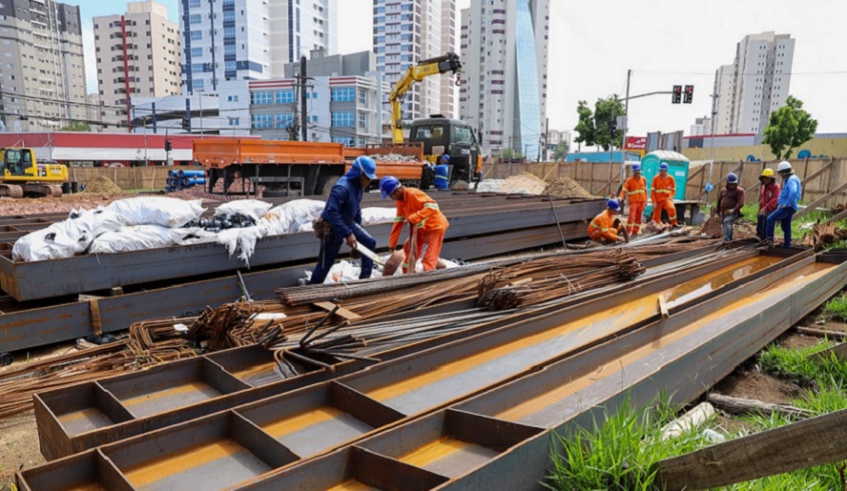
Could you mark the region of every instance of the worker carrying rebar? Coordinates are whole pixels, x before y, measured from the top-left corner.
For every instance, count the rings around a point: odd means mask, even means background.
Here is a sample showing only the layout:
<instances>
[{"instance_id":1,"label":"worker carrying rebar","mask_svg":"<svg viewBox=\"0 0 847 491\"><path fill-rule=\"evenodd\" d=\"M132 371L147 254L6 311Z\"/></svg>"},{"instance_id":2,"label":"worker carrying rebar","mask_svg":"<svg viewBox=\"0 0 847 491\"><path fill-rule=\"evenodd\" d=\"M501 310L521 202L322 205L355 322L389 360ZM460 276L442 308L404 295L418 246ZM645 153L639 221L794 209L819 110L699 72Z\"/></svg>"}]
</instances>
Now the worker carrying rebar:
<instances>
[{"instance_id":1,"label":"worker carrying rebar","mask_svg":"<svg viewBox=\"0 0 847 491\"><path fill-rule=\"evenodd\" d=\"M675 179L668 172L668 163L662 162L659 168L661 172L653 178L651 188L651 198L653 206L653 221L661 225L662 211L666 211L671 225L677 227L677 217L673 199L676 193L676 186Z\"/></svg>"},{"instance_id":2,"label":"worker carrying rebar","mask_svg":"<svg viewBox=\"0 0 847 491\"><path fill-rule=\"evenodd\" d=\"M612 199L607 201L607 209L595 217L590 223L588 227L588 234L591 239L602 244L607 244L621 242L626 240L618 234L623 232L623 227L617 216L620 210L620 206L617 200Z\"/></svg>"},{"instance_id":3,"label":"worker carrying rebar","mask_svg":"<svg viewBox=\"0 0 847 491\"><path fill-rule=\"evenodd\" d=\"M638 234L641 230L642 218L646 208L647 200L647 187L646 178L641 175L641 168L640 164L633 164L632 169L632 176L627 179L622 188L619 198L622 204L625 198L628 200L630 206L626 229L630 236Z\"/></svg>"},{"instance_id":4,"label":"worker carrying rebar","mask_svg":"<svg viewBox=\"0 0 847 491\"><path fill-rule=\"evenodd\" d=\"M759 207L757 215L757 230L756 235L761 240L766 239L766 231L767 217L777 209L781 187L776 181L773 169L765 168L759 178L761 185L759 195Z\"/></svg>"},{"instance_id":5,"label":"worker carrying rebar","mask_svg":"<svg viewBox=\"0 0 847 491\"><path fill-rule=\"evenodd\" d=\"M784 180L783 185L778 198L777 209L768 215L766 222L766 240L774 242L775 227L777 222L779 222L784 234L784 248L790 248L791 238L791 225L793 217L798 209L799 202L802 192L802 187L800 179L793 172L793 168L789 162L783 161L777 166L777 172Z\"/></svg>"},{"instance_id":6,"label":"worker carrying rebar","mask_svg":"<svg viewBox=\"0 0 847 491\"><path fill-rule=\"evenodd\" d=\"M323 284L342 246L345 242L351 249L355 249L359 243L370 250L375 250L376 240L362 228L362 218L361 203L364 192L373 180L377 179L375 160L366 156L360 156L354 160L351 169L334 184L331 190L325 207L318 222L324 222L330 226L319 227L320 223L314 228L321 239L321 244L318 262L312 273L310 284ZM360 279L370 278L374 262L363 254L361 261Z\"/></svg>"},{"instance_id":7,"label":"worker carrying rebar","mask_svg":"<svg viewBox=\"0 0 847 491\"><path fill-rule=\"evenodd\" d=\"M733 230L733 225L737 219L741 216L741 210L745 201L745 190L738 183L738 176L734 173L729 173L726 178L726 187L720 191L715 208L713 208L713 212L721 219L723 228L723 241L727 242L732 240Z\"/></svg>"},{"instance_id":8,"label":"worker carrying rebar","mask_svg":"<svg viewBox=\"0 0 847 491\"><path fill-rule=\"evenodd\" d=\"M381 179L380 184L380 189L383 199L390 198L396 201L397 216L394 221L389 240L389 248L392 252L396 250L404 224L409 223L412 227L416 245L414 258L420 258L423 251L422 264L425 271L431 271L436 269L446 231L449 226L449 222L440 210L437 202L421 190L403 186L396 177L388 176ZM415 265L410 263L410 252L412 236L404 242L403 248L406 258L402 265L404 274L414 269Z\"/></svg>"}]
</instances>

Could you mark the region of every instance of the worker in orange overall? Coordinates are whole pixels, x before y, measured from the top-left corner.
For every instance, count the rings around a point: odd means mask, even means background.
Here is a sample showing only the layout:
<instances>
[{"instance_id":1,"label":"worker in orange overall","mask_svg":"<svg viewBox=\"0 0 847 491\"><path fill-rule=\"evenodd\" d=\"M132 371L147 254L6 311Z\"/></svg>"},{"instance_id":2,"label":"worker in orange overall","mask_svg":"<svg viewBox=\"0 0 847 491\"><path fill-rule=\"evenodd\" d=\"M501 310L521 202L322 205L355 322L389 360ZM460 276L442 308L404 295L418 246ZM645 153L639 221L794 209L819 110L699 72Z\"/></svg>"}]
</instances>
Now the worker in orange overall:
<instances>
[{"instance_id":1,"label":"worker in orange overall","mask_svg":"<svg viewBox=\"0 0 847 491\"><path fill-rule=\"evenodd\" d=\"M394 221L389 241L389 248L392 252L396 249L404 223L409 222L413 227L417 237L416 244L415 258L420 258L423 250L422 263L425 271L435 270L441 252L444 236L449 224L448 220L441 212L436 201L421 190L403 186L396 177L388 176L381 179L380 188L383 200L389 197L396 201L397 216ZM403 272L407 273L411 267L413 272L415 264L409 264L411 236L404 244L403 248L406 256L406 261L403 265Z\"/></svg>"},{"instance_id":2,"label":"worker in orange overall","mask_svg":"<svg viewBox=\"0 0 847 491\"><path fill-rule=\"evenodd\" d=\"M626 229L630 236L640 233L641 229L642 217L645 211L647 202L647 188L646 179L641 174L641 166L635 163L632 167L632 176L627 179L621 191L619 200L623 203L624 197L628 199L630 208L628 218Z\"/></svg>"},{"instance_id":3,"label":"worker in orange overall","mask_svg":"<svg viewBox=\"0 0 847 491\"><path fill-rule=\"evenodd\" d=\"M674 178L668 174L668 164L664 162L660 164L660 173L653 178L651 189L651 196L653 207L653 221L661 225L661 215L663 210L666 211L671 225L675 227L678 223L673 199L676 193L676 186Z\"/></svg>"},{"instance_id":4,"label":"worker in orange overall","mask_svg":"<svg viewBox=\"0 0 847 491\"><path fill-rule=\"evenodd\" d=\"M620 210L620 205L616 200L612 199L607 201L607 209L592 220L588 227L588 233L590 238L595 241L605 244L623 242L624 238L617 234L622 233L623 227L617 217Z\"/></svg>"}]
</instances>

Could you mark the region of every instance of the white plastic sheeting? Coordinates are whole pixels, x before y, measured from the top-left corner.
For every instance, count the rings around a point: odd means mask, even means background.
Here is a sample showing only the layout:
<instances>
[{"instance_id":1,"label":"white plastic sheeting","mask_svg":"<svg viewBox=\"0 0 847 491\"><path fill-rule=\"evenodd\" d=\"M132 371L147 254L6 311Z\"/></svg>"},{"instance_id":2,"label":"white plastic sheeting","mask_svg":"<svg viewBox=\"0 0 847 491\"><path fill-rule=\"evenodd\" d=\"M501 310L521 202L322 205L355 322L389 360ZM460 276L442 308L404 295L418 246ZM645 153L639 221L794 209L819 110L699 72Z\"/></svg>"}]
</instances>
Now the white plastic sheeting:
<instances>
[{"instance_id":1,"label":"white plastic sheeting","mask_svg":"<svg viewBox=\"0 0 847 491\"><path fill-rule=\"evenodd\" d=\"M94 240L89 250L91 254L126 252L144 250L175 245L188 235L192 233L192 229L163 227L158 225L140 225L125 227L117 231L105 233Z\"/></svg>"},{"instance_id":2,"label":"white plastic sheeting","mask_svg":"<svg viewBox=\"0 0 847 491\"><path fill-rule=\"evenodd\" d=\"M98 236L120 229L126 222L122 216L103 208L99 208L95 210L72 211L68 219L51 225L45 229L28 234L18 239L13 246L13 261L36 261L71 257L85 251Z\"/></svg>"},{"instance_id":3,"label":"white plastic sheeting","mask_svg":"<svg viewBox=\"0 0 847 491\"><path fill-rule=\"evenodd\" d=\"M177 228L199 218L205 210L200 199L188 201L175 198L163 197L137 197L127 199L117 200L108 205L107 209L124 217L129 225L158 225L170 228Z\"/></svg>"},{"instance_id":4,"label":"white plastic sheeting","mask_svg":"<svg viewBox=\"0 0 847 491\"><path fill-rule=\"evenodd\" d=\"M222 204L215 209L215 216L231 216L239 214L251 218L256 222L266 213L271 209L273 205L256 199L245 199L243 200L236 200Z\"/></svg>"}]
</instances>

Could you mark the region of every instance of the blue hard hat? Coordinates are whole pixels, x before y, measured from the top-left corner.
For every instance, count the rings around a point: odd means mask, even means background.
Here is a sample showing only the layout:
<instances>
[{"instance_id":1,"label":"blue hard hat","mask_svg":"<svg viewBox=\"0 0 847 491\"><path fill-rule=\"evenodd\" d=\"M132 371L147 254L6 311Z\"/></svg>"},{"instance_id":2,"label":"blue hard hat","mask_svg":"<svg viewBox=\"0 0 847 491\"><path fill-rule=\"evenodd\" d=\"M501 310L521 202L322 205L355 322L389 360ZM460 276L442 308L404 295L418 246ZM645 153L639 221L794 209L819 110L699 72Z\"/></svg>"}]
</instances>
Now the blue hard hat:
<instances>
[{"instance_id":1,"label":"blue hard hat","mask_svg":"<svg viewBox=\"0 0 847 491\"><path fill-rule=\"evenodd\" d=\"M612 210L619 210L620 206L617 200L613 199L611 199L607 201L607 208L611 209Z\"/></svg>"},{"instance_id":2,"label":"blue hard hat","mask_svg":"<svg viewBox=\"0 0 847 491\"><path fill-rule=\"evenodd\" d=\"M633 164L632 167L632 171L635 172L640 172L641 168L641 165L639 164Z\"/></svg>"},{"instance_id":3,"label":"blue hard hat","mask_svg":"<svg viewBox=\"0 0 847 491\"><path fill-rule=\"evenodd\" d=\"M738 176L734 173L729 173L726 179L727 183L737 183L738 181Z\"/></svg>"},{"instance_id":4,"label":"blue hard hat","mask_svg":"<svg viewBox=\"0 0 847 491\"><path fill-rule=\"evenodd\" d=\"M379 184L379 188L383 199L387 198L399 187L401 183L396 177L392 176L386 176L380 180Z\"/></svg>"},{"instance_id":5,"label":"blue hard hat","mask_svg":"<svg viewBox=\"0 0 847 491\"><path fill-rule=\"evenodd\" d=\"M659 167L660 171L667 171L669 168L668 164L664 162L662 162Z\"/></svg>"},{"instance_id":6,"label":"blue hard hat","mask_svg":"<svg viewBox=\"0 0 847 491\"><path fill-rule=\"evenodd\" d=\"M445 164L449 164L451 159L449 155L447 154L443 154L439 157L444 161Z\"/></svg>"},{"instance_id":7,"label":"blue hard hat","mask_svg":"<svg viewBox=\"0 0 847 491\"><path fill-rule=\"evenodd\" d=\"M366 156L360 156L355 159L353 163L353 167L358 169L367 177L372 180L377 179L376 170L376 164L374 160L370 157Z\"/></svg>"}]
</instances>

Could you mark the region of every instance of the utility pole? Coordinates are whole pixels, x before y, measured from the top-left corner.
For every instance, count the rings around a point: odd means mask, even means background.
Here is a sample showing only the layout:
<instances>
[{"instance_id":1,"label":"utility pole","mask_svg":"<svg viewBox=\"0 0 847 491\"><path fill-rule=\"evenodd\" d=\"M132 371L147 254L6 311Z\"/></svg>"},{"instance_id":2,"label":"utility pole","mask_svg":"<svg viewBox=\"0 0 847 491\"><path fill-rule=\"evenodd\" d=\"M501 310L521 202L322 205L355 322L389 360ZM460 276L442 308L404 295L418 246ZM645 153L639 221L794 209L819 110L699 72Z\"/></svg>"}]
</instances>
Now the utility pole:
<instances>
[{"instance_id":1,"label":"utility pole","mask_svg":"<svg viewBox=\"0 0 847 491\"><path fill-rule=\"evenodd\" d=\"M626 146L626 138L628 130L628 115L629 117L628 107L630 95L630 91L631 69L628 69L626 89L625 110L624 121L623 136L622 140L624 149ZM626 159L622 157L621 167L620 172L620 179L619 184L622 186L625 179L625 161Z\"/></svg>"},{"instance_id":2,"label":"utility pole","mask_svg":"<svg viewBox=\"0 0 847 491\"><path fill-rule=\"evenodd\" d=\"M302 141L308 141L307 128L307 93L306 91L307 69L306 65L307 61L305 56L301 56L300 63L300 74L298 82L300 86L301 120L301 129Z\"/></svg>"},{"instance_id":3,"label":"utility pole","mask_svg":"<svg viewBox=\"0 0 847 491\"><path fill-rule=\"evenodd\" d=\"M544 142L544 148L543 150L544 160L546 163L549 159L548 158L548 149L549 127L549 117L547 117L545 121L545 131L543 140Z\"/></svg>"}]
</instances>

